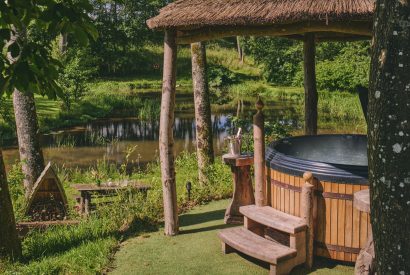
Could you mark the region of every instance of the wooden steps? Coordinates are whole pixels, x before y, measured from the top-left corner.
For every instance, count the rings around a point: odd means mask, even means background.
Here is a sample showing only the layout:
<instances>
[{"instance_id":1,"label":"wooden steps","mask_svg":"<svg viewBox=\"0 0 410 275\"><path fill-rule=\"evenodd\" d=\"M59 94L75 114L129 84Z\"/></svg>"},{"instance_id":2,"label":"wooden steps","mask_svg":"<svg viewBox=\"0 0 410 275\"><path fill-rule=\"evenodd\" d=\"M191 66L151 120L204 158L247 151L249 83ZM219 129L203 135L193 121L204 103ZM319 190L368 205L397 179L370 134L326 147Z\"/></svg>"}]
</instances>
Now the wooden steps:
<instances>
[{"instance_id":1,"label":"wooden steps","mask_svg":"<svg viewBox=\"0 0 410 275\"><path fill-rule=\"evenodd\" d=\"M291 234L295 234L299 232L305 231L307 227L306 223L301 218L284 213L273 208L268 206L262 207L258 207L253 205L246 206L240 207L240 213L249 219L255 222L277 230Z\"/></svg>"},{"instance_id":2,"label":"wooden steps","mask_svg":"<svg viewBox=\"0 0 410 275\"><path fill-rule=\"evenodd\" d=\"M244 227L231 228L220 231L218 235L222 243L222 249L224 253L230 253L236 250L254 258L261 260L270 264L270 275L289 274L292 269L296 266L306 262L306 238L307 226L303 219L279 211L268 206L262 207L258 207L254 205L240 207L240 213L244 215ZM278 234L271 234L271 232L279 232L283 239L278 238Z\"/></svg>"},{"instance_id":3,"label":"wooden steps","mask_svg":"<svg viewBox=\"0 0 410 275\"><path fill-rule=\"evenodd\" d=\"M251 232L242 227L237 227L235 228L231 228L220 231L218 235L224 244L228 246L225 250L226 253L232 252L231 248L239 251L247 255L266 262L276 265L280 262L295 257L298 252L295 250L275 242L270 241Z\"/></svg>"}]
</instances>

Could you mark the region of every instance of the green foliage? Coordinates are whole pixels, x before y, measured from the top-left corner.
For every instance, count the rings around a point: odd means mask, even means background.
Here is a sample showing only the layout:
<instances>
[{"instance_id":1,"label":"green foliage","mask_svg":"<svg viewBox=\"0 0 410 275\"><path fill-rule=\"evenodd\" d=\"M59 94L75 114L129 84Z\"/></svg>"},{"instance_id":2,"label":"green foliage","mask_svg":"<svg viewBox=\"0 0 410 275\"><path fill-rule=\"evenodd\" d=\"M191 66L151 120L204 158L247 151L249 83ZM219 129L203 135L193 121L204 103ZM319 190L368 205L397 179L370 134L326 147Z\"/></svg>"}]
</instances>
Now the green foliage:
<instances>
[{"instance_id":1,"label":"green foliage","mask_svg":"<svg viewBox=\"0 0 410 275\"><path fill-rule=\"evenodd\" d=\"M254 57L257 62L263 65L263 73L266 79L273 84L282 85L287 85L291 84L296 73L296 72L300 70L300 63L302 59L302 43L289 39L279 38L259 37L257 38L251 38L246 41L246 48Z\"/></svg>"},{"instance_id":2,"label":"green foliage","mask_svg":"<svg viewBox=\"0 0 410 275\"><path fill-rule=\"evenodd\" d=\"M97 71L96 66L97 61L93 57L90 52L77 48L72 48L62 56L64 66L63 70L59 74L58 82L63 91L62 90L61 98L63 102L66 109L70 110L73 102L78 102L89 90L88 83L92 77L96 75Z\"/></svg>"},{"instance_id":3,"label":"green foliage","mask_svg":"<svg viewBox=\"0 0 410 275\"><path fill-rule=\"evenodd\" d=\"M317 49L316 58L317 62L316 71L317 84L319 89L333 91L337 90L346 91L354 91L358 85L367 86L368 84L370 61L369 50L369 42L354 42L350 43L330 42L317 44ZM263 65L263 73L266 79L270 82L277 85L291 85L302 86L304 77L303 66L303 59L302 54L303 50L302 43L280 38L252 38L247 40L247 50L254 56L256 61Z\"/></svg>"},{"instance_id":4,"label":"green foliage","mask_svg":"<svg viewBox=\"0 0 410 275\"><path fill-rule=\"evenodd\" d=\"M210 87L215 88L219 88L236 83L238 81L237 76L236 74L225 67L221 65L209 65L207 71L208 69L208 82Z\"/></svg>"},{"instance_id":5,"label":"green foliage","mask_svg":"<svg viewBox=\"0 0 410 275\"><path fill-rule=\"evenodd\" d=\"M100 59L99 70L101 75L129 75L140 71L144 65L144 61L148 60L144 55L138 54L141 47L148 41L158 41L162 34L150 31L146 25L146 20L153 16L158 12L159 8L165 5L165 1L161 0L124 0L120 1L108 0L92 0L93 9L92 14L96 27L100 34L99 39L90 45L92 53Z\"/></svg>"},{"instance_id":6,"label":"green foliage","mask_svg":"<svg viewBox=\"0 0 410 275\"><path fill-rule=\"evenodd\" d=\"M42 1L33 1L17 0L15 1L4 1L0 3L0 48L2 53L0 59L0 97L4 92L11 93L16 88L23 92L29 92L45 94L53 98L62 91L56 82L58 75L58 69L61 65L59 61L51 56L51 39L62 33L70 34L82 45L86 45L89 39L97 38L97 32L91 23L88 14L92 8L87 0L63 1L54 0ZM39 33L43 33L48 36L47 43L39 39L31 39ZM10 41L7 45L4 41ZM8 51L10 55L8 59L7 55Z\"/></svg>"},{"instance_id":7,"label":"green foliage","mask_svg":"<svg viewBox=\"0 0 410 275\"><path fill-rule=\"evenodd\" d=\"M316 69L317 81L317 85L319 89L333 91L337 90L342 91L355 91L357 86L362 86L366 87L368 84L370 64L369 48L369 44L367 43L359 43L349 44L342 48L341 49L338 55L334 56L332 60L328 59L318 62ZM303 81L303 71L299 71L296 76L294 82L295 85L302 85Z\"/></svg>"},{"instance_id":8,"label":"green foliage","mask_svg":"<svg viewBox=\"0 0 410 275\"><path fill-rule=\"evenodd\" d=\"M19 221L24 220L24 212L26 203L25 198L25 193L23 185L24 175L22 171L21 162L16 162L8 172L7 176L8 180L9 190L11 198L13 202L14 211L16 220Z\"/></svg>"}]
</instances>

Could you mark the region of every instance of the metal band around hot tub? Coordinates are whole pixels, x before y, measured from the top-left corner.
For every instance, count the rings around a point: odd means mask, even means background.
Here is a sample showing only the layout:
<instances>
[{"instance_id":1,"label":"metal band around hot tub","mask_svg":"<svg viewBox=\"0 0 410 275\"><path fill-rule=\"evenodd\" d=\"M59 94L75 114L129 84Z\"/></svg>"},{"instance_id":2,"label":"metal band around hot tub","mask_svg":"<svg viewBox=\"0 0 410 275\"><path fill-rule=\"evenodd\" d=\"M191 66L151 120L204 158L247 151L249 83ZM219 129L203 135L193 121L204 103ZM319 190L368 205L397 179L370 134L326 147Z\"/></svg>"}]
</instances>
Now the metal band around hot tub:
<instances>
[{"instance_id":1,"label":"metal band around hot tub","mask_svg":"<svg viewBox=\"0 0 410 275\"><path fill-rule=\"evenodd\" d=\"M318 248L321 248L333 251L340 252L350 253L355 254L359 254L361 249L360 248L356 248L343 246L328 244L322 243L324 242L315 241L315 245L316 244Z\"/></svg>"},{"instance_id":2,"label":"metal band around hot tub","mask_svg":"<svg viewBox=\"0 0 410 275\"><path fill-rule=\"evenodd\" d=\"M324 198L336 199L347 200L353 201L353 195L351 194L345 194L328 192L324 192L319 190L315 190L315 194ZM272 184L281 188L301 193L301 187L294 186L289 184L285 183L272 179L271 180L271 184Z\"/></svg>"}]
</instances>

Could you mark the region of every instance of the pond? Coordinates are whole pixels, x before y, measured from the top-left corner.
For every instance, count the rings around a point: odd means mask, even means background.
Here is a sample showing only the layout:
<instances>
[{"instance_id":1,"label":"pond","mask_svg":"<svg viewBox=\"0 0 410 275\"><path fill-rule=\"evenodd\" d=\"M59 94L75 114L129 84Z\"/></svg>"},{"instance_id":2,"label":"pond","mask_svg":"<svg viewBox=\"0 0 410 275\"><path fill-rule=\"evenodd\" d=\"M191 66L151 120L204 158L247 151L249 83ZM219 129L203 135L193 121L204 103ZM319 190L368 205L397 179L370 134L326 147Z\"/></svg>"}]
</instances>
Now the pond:
<instances>
[{"instance_id":1,"label":"pond","mask_svg":"<svg viewBox=\"0 0 410 275\"><path fill-rule=\"evenodd\" d=\"M129 152L129 160L135 166L144 166L148 163L158 159L159 117L146 121L142 121L135 118L117 118L94 121L86 125L63 130L41 136L41 142L46 161L51 161L60 166L86 168L96 165L97 161L102 160L118 164L124 163L126 156ZM176 112L174 129L175 143L174 148L176 154L186 151L191 152L195 151L195 121L192 95L177 95L177 105L183 105L184 109ZM293 133L301 133L303 122L295 109L294 103L289 101L266 101L265 114L267 121L275 121L290 127ZM235 105L213 110L212 120L214 147L216 155L220 155L225 148L223 139L230 133L231 125L231 117L238 112ZM15 145L3 150L6 167L9 168L18 158L18 151ZM252 116L255 112L254 102L246 101L240 115L251 121ZM156 93L153 100L159 100L160 94ZM321 130L326 133L326 128Z\"/></svg>"}]
</instances>

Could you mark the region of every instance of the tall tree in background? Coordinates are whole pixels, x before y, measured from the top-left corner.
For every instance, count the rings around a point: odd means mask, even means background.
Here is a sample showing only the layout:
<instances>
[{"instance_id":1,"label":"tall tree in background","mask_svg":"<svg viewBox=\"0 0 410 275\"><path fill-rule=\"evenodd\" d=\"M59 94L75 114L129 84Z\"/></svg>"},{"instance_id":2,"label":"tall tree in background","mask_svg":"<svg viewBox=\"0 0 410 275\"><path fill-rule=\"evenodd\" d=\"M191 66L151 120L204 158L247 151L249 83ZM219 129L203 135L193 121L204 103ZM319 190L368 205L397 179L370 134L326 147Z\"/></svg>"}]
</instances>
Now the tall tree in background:
<instances>
[{"instance_id":1,"label":"tall tree in background","mask_svg":"<svg viewBox=\"0 0 410 275\"><path fill-rule=\"evenodd\" d=\"M372 58L368 116L369 156L369 176L371 195L371 219L375 248L377 274L410 274L410 141L410 2L406 0L378 0L376 6L376 14L374 26L374 45Z\"/></svg>"},{"instance_id":2,"label":"tall tree in background","mask_svg":"<svg viewBox=\"0 0 410 275\"><path fill-rule=\"evenodd\" d=\"M14 214L7 182L6 173L3 161L2 151L0 147L0 258L15 259L19 258L21 255L21 244L17 234Z\"/></svg>"}]
</instances>

